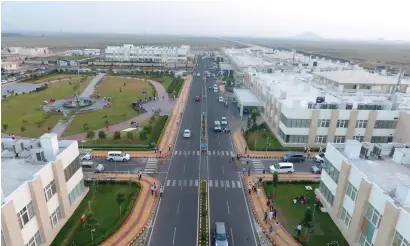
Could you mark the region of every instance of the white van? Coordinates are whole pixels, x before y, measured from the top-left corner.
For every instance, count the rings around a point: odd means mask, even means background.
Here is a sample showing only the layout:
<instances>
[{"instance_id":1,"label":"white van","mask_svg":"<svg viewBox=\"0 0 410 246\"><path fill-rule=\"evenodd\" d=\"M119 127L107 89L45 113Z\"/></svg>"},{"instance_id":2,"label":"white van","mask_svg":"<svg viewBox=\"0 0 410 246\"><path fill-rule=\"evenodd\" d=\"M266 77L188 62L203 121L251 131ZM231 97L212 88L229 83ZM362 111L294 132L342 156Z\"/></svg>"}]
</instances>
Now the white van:
<instances>
[{"instance_id":1,"label":"white van","mask_svg":"<svg viewBox=\"0 0 410 246\"><path fill-rule=\"evenodd\" d=\"M120 151L109 151L107 155L107 160L112 162L115 161L129 161L130 159L130 155L124 152Z\"/></svg>"},{"instance_id":2,"label":"white van","mask_svg":"<svg viewBox=\"0 0 410 246\"><path fill-rule=\"evenodd\" d=\"M91 161L84 161L80 163L84 171L91 171L91 170L97 173L102 173L104 170L104 166L102 164L98 164Z\"/></svg>"},{"instance_id":3,"label":"white van","mask_svg":"<svg viewBox=\"0 0 410 246\"><path fill-rule=\"evenodd\" d=\"M270 172L273 173L276 171L279 173L294 173L294 168L293 163L285 162L281 162L283 163L277 163L270 166Z\"/></svg>"}]
</instances>

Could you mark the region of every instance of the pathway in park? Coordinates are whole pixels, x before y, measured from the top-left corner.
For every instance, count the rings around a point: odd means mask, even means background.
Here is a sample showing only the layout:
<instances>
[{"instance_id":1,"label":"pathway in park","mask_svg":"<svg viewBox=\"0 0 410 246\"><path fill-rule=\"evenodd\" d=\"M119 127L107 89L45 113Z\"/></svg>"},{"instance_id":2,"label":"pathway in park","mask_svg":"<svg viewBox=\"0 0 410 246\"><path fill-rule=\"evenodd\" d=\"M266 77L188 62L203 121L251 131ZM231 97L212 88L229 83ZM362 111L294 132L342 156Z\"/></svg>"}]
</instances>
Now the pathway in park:
<instances>
[{"instance_id":1,"label":"pathway in park","mask_svg":"<svg viewBox=\"0 0 410 246\"><path fill-rule=\"evenodd\" d=\"M52 133L56 133L60 138L74 119L75 117L75 113L74 115L66 116L69 118L63 118L58 121L51 131ZM101 73L96 75L93 79L83 91L80 96L82 99L82 97L86 98L90 97L93 93L98 82L99 82L104 78L105 74Z\"/></svg>"},{"instance_id":2,"label":"pathway in park","mask_svg":"<svg viewBox=\"0 0 410 246\"><path fill-rule=\"evenodd\" d=\"M118 131L131 127L131 121L135 122L140 123L148 119L152 116L153 110L161 109L161 115L170 115L173 108L176 100L169 98L167 93L164 87L161 83L155 81L149 80L145 80L150 83L155 87L157 94L158 99L156 101L152 101L145 104L144 103L144 107L148 112L142 114L138 116L123 122L109 126L108 129L104 128L96 130L94 135L98 136L98 133L101 129L107 133ZM72 140L76 140L78 141L86 139L86 133L83 133L65 137L62 139ZM136 79L138 78L126 77L122 77L128 79Z\"/></svg>"}]
</instances>

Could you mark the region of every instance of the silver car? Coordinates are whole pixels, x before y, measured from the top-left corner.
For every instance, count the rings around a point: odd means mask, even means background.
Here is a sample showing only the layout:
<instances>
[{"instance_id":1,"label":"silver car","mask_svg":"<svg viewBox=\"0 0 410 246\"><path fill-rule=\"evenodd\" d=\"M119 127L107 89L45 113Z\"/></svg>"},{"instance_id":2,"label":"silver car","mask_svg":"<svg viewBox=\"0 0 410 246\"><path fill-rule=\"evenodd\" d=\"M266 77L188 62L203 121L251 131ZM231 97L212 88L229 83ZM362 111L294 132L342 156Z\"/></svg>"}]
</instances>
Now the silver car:
<instances>
[{"instance_id":1,"label":"silver car","mask_svg":"<svg viewBox=\"0 0 410 246\"><path fill-rule=\"evenodd\" d=\"M228 246L228 237L229 237L226 232L225 222L215 222L215 228L213 234L214 239L215 243L214 245L217 246Z\"/></svg>"}]
</instances>

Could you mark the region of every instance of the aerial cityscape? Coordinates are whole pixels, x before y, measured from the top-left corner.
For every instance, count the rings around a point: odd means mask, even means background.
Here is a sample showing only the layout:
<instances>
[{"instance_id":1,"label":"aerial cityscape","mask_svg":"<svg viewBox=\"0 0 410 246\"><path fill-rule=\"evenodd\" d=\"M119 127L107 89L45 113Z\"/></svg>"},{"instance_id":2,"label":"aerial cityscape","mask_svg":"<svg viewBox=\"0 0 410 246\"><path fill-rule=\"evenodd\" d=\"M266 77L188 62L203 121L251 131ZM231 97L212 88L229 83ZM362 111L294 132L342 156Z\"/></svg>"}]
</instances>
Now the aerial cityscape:
<instances>
[{"instance_id":1,"label":"aerial cityscape","mask_svg":"<svg viewBox=\"0 0 410 246\"><path fill-rule=\"evenodd\" d=\"M410 28L401 18L408 15L409 2L394 0L387 6L368 1L346 0L336 8L321 0L306 2L192 1L69 2L1 2L1 245L14 246L129 246L354 246L410 246Z\"/></svg>"}]
</instances>

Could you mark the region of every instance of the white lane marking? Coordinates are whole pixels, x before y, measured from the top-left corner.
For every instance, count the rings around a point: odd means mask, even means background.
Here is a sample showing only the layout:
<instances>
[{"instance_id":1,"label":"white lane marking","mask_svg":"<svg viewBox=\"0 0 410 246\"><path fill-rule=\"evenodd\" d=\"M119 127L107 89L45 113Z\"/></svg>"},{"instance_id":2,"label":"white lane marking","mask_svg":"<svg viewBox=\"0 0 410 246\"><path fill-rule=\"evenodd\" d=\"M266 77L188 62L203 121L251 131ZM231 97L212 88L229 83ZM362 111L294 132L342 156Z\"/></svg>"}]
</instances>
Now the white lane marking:
<instances>
[{"instance_id":1,"label":"white lane marking","mask_svg":"<svg viewBox=\"0 0 410 246\"><path fill-rule=\"evenodd\" d=\"M213 184L212 180L209 180L209 186L212 187L213 185Z\"/></svg>"},{"instance_id":2,"label":"white lane marking","mask_svg":"<svg viewBox=\"0 0 410 246\"><path fill-rule=\"evenodd\" d=\"M187 186L187 180L184 180L183 184L184 182L184 186Z\"/></svg>"},{"instance_id":3,"label":"white lane marking","mask_svg":"<svg viewBox=\"0 0 410 246\"><path fill-rule=\"evenodd\" d=\"M177 211L177 215L179 215L180 205L180 201L178 201Z\"/></svg>"},{"instance_id":4,"label":"white lane marking","mask_svg":"<svg viewBox=\"0 0 410 246\"><path fill-rule=\"evenodd\" d=\"M171 180L167 180L166 186L170 186L170 184Z\"/></svg>"},{"instance_id":5,"label":"white lane marking","mask_svg":"<svg viewBox=\"0 0 410 246\"><path fill-rule=\"evenodd\" d=\"M173 246L175 242L176 228L175 226L173 238L173 242L172 244Z\"/></svg>"},{"instance_id":6,"label":"white lane marking","mask_svg":"<svg viewBox=\"0 0 410 246\"><path fill-rule=\"evenodd\" d=\"M176 180L173 180L172 183L173 188L176 184Z\"/></svg>"},{"instance_id":7,"label":"white lane marking","mask_svg":"<svg viewBox=\"0 0 410 246\"><path fill-rule=\"evenodd\" d=\"M232 188L235 188L235 181L232 181Z\"/></svg>"},{"instance_id":8,"label":"white lane marking","mask_svg":"<svg viewBox=\"0 0 410 246\"><path fill-rule=\"evenodd\" d=\"M235 244L234 245L234 241L233 237L234 237L233 233L232 228L230 228L231 232L231 236L232 244L234 246Z\"/></svg>"},{"instance_id":9,"label":"white lane marking","mask_svg":"<svg viewBox=\"0 0 410 246\"><path fill-rule=\"evenodd\" d=\"M217 189L218 185L218 180L215 180L215 186Z\"/></svg>"},{"instance_id":10,"label":"white lane marking","mask_svg":"<svg viewBox=\"0 0 410 246\"><path fill-rule=\"evenodd\" d=\"M191 187L193 184L193 180L189 180L189 186Z\"/></svg>"},{"instance_id":11,"label":"white lane marking","mask_svg":"<svg viewBox=\"0 0 410 246\"><path fill-rule=\"evenodd\" d=\"M230 214L230 210L228 200L227 202L227 208L228 214Z\"/></svg>"},{"instance_id":12,"label":"white lane marking","mask_svg":"<svg viewBox=\"0 0 410 246\"><path fill-rule=\"evenodd\" d=\"M224 187L224 183L226 183L222 180L220 181L221 187Z\"/></svg>"},{"instance_id":13,"label":"white lane marking","mask_svg":"<svg viewBox=\"0 0 410 246\"><path fill-rule=\"evenodd\" d=\"M226 186L225 184L226 188L230 188L230 182L228 181L226 181Z\"/></svg>"},{"instance_id":14,"label":"white lane marking","mask_svg":"<svg viewBox=\"0 0 410 246\"><path fill-rule=\"evenodd\" d=\"M239 181L237 181L237 187L240 188L241 188L241 182Z\"/></svg>"},{"instance_id":15,"label":"white lane marking","mask_svg":"<svg viewBox=\"0 0 410 246\"><path fill-rule=\"evenodd\" d=\"M195 180L195 186L198 186L198 180Z\"/></svg>"},{"instance_id":16,"label":"white lane marking","mask_svg":"<svg viewBox=\"0 0 410 246\"><path fill-rule=\"evenodd\" d=\"M222 166L222 173L224 173L224 168L222 164L221 168Z\"/></svg>"}]
</instances>

